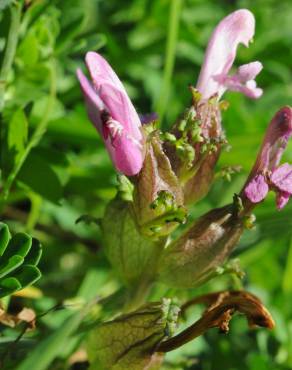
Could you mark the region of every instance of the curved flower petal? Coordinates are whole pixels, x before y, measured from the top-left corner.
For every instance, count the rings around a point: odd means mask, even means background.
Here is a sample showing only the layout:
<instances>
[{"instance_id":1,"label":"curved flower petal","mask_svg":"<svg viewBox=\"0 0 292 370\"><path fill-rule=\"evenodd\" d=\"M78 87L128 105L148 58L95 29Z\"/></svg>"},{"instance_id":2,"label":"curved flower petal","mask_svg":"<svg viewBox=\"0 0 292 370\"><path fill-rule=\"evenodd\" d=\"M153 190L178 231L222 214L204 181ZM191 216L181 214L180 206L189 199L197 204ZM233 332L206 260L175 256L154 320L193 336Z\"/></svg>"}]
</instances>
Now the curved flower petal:
<instances>
[{"instance_id":1,"label":"curved flower petal","mask_svg":"<svg viewBox=\"0 0 292 370\"><path fill-rule=\"evenodd\" d=\"M247 198L253 203L258 203L263 200L266 196L269 190L269 188L263 175L259 174L250 181L247 186L246 186L244 191Z\"/></svg>"},{"instance_id":2,"label":"curved flower petal","mask_svg":"<svg viewBox=\"0 0 292 370\"><path fill-rule=\"evenodd\" d=\"M280 161L289 139L292 135L292 107L282 107L275 115L269 125L260 150L255 163L245 184L241 193L253 203L257 203L262 200L263 200L269 190L275 191L277 196L276 200L277 208L280 209L284 207L292 193L292 166L287 163L277 167ZM267 182L263 174L268 178Z\"/></svg>"},{"instance_id":3,"label":"curved flower petal","mask_svg":"<svg viewBox=\"0 0 292 370\"><path fill-rule=\"evenodd\" d=\"M290 193L280 192L276 194L276 205L278 209L279 210L281 210L288 202L290 197Z\"/></svg>"},{"instance_id":4,"label":"curved flower petal","mask_svg":"<svg viewBox=\"0 0 292 370\"><path fill-rule=\"evenodd\" d=\"M270 178L272 184L281 191L287 193L292 194L292 165L285 163L273 171Z\"/></svg>"},{"instance_id":5,"label":"curved flower petal","mask_svg":"<svg viewBox=\"0 0 292 370\"><path fill-rule=\"evenodd\" d=\"M103 103L97 94L94 90L90 82L80 69L78 69L77 72L77 76L79 80L82 91L85 98L85 101L89 118L101 134L102 126L101 113L105 108L104 104Z\"/></svg>"},{"instance_id":6,"label":"curved flower petal","mask_svg":"<svg viewBox=\"0 0 292 370\"><path fill-rule=\"evenodd\" d=\"M98 53L90 51L91 52L87 52L85 59L86 64L91 76L94 85L97 90L103 83L110 83L118 89L122 91L126 94L126 91L122 83L107 61L100 55Z\"/></svg>"},{"instance_id":7,"label":"curved flower petal","mask_svg":"<svg viewBox=\"0 0 292 370\"><path fill-rule=\"evenodd\" d=\"M254 34L255 26L255 20L253 14L248 10L242 9L232 13L220 22L214 31L210 39L207 49L203 65L198 79L197 88L205 99L217 93L221 96L227 88L220 81L216 81L216 76L227 76L229 71L233 64L236 54L237 47L241 43L247 47Z\"/></svg>"},{"instance_id":8,"label":"curved flower petal","mask_svg":"<svg viewBox=\"0 0 292 370\"><path fill-rule=\"evenodd\" d=\"M256 82L254 79L257 74L261 71L263 67L260 62L253 62L239 67L238 71L235 75L231 76L222 75L218 76L214 76L214 79L218 82L223 86L225 86L228 90L240 92L253 99L259 98L262 95L263 91L262 89L257 87Z\"/></svg>"},{"instance_id":9,"label":"curved flower petal","mask_svg":"<svg viewBox=\"0 0 292 370\"><path fill-rule=\"evenodd\" d=\"M246 83L247 81L254 80L256 76L260 73L263 67L261 63L257 61L256 62L252 62L241 66L238 68L238 72L237 77L238 75L238 80L243 83Z\"/></svg>"},{"instance_id":10,"label":"curved flower petal","mask_svg":"<svg viewBox=\"0 0 292 370\"><path fill-rule=\"evenodd\" d=\"M262 145L258 154L257 159L248 179L252 178L258 174L267 171L274 171L278 165L281 159L283 153L287 145L289 139L292 135L292 108L287 106L280 109L274 116L269 125L264 138Z\"/></svg>"},{"instance_id":11,"label":"curved flower petal","mask_svg":"<svg viewBox=\"0 0 292 370\"><path fill-rule=\"evenodd\" d=\"M120 131L114 134L114 136L109 136L106 142L107 147L110 153L112 159L118 171L119 171L128 176L132 176L140 172L143 164L144 157L142 154L142 145L138 142L123 129Z\"/></svg>"}]
</instances>

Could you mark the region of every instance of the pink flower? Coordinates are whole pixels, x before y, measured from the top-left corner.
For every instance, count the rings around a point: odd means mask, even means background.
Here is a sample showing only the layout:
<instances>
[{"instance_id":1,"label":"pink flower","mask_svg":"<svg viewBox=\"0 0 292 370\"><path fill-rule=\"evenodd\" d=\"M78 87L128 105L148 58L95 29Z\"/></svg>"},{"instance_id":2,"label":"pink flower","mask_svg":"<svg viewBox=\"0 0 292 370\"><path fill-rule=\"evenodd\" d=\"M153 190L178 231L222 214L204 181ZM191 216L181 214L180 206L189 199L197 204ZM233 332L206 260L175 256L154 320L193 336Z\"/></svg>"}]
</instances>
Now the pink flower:
<instances>
[{"instance_id":1,"label":"pink flower","mask_svg":"<svg viewBox=\"0 0 292 370\"><path fill-rule=\"evenodd\" d=\"M77 70L77 74L85 100L89 117L99 132L103 139L113 162L117 170L128 176L132 176L138 174L142 168L144 157L144 141L139 117L123 85L115 73L105 59L95 52L88 52L85 59L91 77L92 83L87 79L80 69Z\"/></svg>"},{"instance_id":2,"label":"pink flower","mask_svg":"<svg viewBox=\"0 0 292 370\"><path fill-rule=\"evenodd\" d=\"M276 113L268 128L261 148L254 166L244 188L243 192L247 199L253 203L261 202L266 196L269 190L275 191L277 208L280 209L286 205L292 193L292 165L287 163L279 165L282 155L287 145L289 139L292 135L292 108L288 107L284 107Z\"/></svg>"},{"instance_id":3,"label":"pink flower","mask_svg":"<svg viewBox=\"0 0 292 370\"><path fill-rule=\"evenodd\" d=\"M255 20L253 14L249 11L245 9L241 9L230 14L221 21L215 29L210 39L205 56L205 59L198 79L197 88L205 100L217 93L220 98L226 90L237 91L241 92L251 98L259 98L262 94L262 90L256 86L255 78L262 68L261 62L253 62L248 64L242 65L234 75L230 76L228 74L233 64L236 54L237 47L241 43L247 47L253 37L255 28Z\"/></svg>"}]
</instances>

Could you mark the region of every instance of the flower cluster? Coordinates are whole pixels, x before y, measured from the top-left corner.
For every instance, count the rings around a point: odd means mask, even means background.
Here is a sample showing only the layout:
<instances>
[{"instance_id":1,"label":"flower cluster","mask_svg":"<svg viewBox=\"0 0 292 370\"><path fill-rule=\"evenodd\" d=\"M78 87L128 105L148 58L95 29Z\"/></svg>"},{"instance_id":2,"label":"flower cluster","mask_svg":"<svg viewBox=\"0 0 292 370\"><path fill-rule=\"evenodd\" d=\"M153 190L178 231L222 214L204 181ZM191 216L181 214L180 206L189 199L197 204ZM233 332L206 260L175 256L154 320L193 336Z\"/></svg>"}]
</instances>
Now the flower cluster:
<instances>
[{"instance_id":1,"label":"flower cluster","mask_svg":"<svg viewBox=\"0 0 292 370\"><path fill-rule=\"evenodd\" d=\"M90 76L90 81L79 68L77 74L85 100L89 117L101 135L115 167L124 176L120 177L121 185L116 197L108 206L101 224L107 257L118 274L129 289L143 285L142 291L147 295L148 289L155 281L160 281L170 287L181 288L194 288L222 272L222 267L238 242L245 228L251 228L253 221L252 211L259 202L263 201L270 190L276 192L276 205L279 210L286 205L292 193L292 164L280 164L281 157L292 134L292 108L284 107L277 112L269 125L256 161L243 187L226 206L209 211L194 222L176 238L170 238L174 229L187 221L188 205L197 202L207 194L214 179L215 167L222 149L227 142L222 125L222 111L227 106L221 99L226 90L239 92L254 100L260 98L263 92L254 80L264 67L258 60L242 65L233 74L231 71L239 44L248 46L255 33L255 18L249 10L241 9L229 15L220 22L211 36L197 83L191 87L192 103L168 132L161 133L156 126L157 117L153 114L143 119L138 115L120 80L105 59L94 51L86 54L86 63ZM273 326L271 318L255 297L245 294L239 294L245 312L249 312L249 304L261 312L269 328ZM210 325L222 327L221 319L214 324L213 313L204 330Z\"/></svg>"},{"instance_id":2,"label":"flower cluster","mask_svg":"<svg viewBox=\"0 0 292 370\"><path fill-rule=\"evenodd\" d=\"M109 205L104 224L105 237L109 258L114 266L120 271L120 257L110 245L116 242L115 233L119 233L118 239L122 244L120 250L129 249L129 240L120 234L127 228L109 226L113 219L122 225L128 218L133 221L132 230L136 229L135 239L139 250L138 244L160 244L160 252L148 246L143 252L142 266L137 273L130 262L131 281L143 275L143 268L148 268L154 255L159 262L152 271L152 279L161 278L164 282L183 287L194 286L212 276L214 270L225 261L240 237L245 226L249 225L251 213L257 203L263 201L269 190L276 192L277 209L283 208L292 194L292 165L285 163L280 166L280 159L292 133L292 109L288 107L281 108L276 114L269 125L261 148L253 168L243 188L231 204L217 210L212 210L198 220L183 234L169 244L166 239L176 227L187 220L187 205L196 202L207 194L214 178L215 167L226 140L222 126L222 110L225 106L220 99L226 90L241 92L251 99L258 99L264 91L256 85L255 78L263 67L259 61L254 61L239 67L235 73L230 72L234 62L239 44L248 46L254 35L255 29L255 20L253 14L244 8L230 14L219 23L210 38L203 63L196 86L191 87L192 104L177 121L169 132L161 133L155 125L156 115L150 115L146 120L137 113L121 82L106 60L96 52L87 52L86 63L91 79L87 78L80 69L76 72L84 95L89 117L102 137L116 169L122 174L127 176L129 193L126 197L127 201L115 200ZM142 242L137 242L137 238L147 238ZM127 277L127 271L120 273Z\"/></svg>"}]
</instances>

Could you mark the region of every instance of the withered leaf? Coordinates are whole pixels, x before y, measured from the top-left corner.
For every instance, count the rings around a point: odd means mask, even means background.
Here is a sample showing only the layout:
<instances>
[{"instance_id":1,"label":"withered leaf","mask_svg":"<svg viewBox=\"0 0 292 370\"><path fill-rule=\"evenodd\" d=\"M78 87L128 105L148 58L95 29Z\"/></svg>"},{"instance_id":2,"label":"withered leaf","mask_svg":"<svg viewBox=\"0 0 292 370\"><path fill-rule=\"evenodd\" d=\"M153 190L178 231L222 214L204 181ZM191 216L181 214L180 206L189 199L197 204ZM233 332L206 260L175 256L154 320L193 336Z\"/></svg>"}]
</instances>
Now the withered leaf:
<instances>
[{"instance_id":1,"label":"withered leaf","mask_svg":"<svg viewBox=\"0 0 292 370\"><path fill-rule=\"evenodd\" d=\"M0 323L7 326L11 327L15 327L17 325L22 322L26 322L28 324L28 328L30 329L34 329L35 327L35 321L36 315L34 311L32 309L28 308L24 308L17 314L10 314L1 308L0 309Z\"/></svg>"}]
</instances>

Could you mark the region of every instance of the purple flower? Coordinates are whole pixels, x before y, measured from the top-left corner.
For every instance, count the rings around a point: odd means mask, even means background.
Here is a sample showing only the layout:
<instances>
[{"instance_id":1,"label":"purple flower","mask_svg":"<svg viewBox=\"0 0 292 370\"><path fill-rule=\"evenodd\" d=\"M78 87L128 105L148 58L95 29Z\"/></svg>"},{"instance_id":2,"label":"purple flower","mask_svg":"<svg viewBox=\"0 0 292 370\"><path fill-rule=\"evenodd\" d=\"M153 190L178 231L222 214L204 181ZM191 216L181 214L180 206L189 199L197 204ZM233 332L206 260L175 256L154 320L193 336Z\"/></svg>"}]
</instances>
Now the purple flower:
<instances>
[{"instance_id":1,"label":"purple flower","mask_svg":"<svg viewBox=\"0 0 292 370\"><path fill-rule=\"evenodd\" d=\"M241 43L247 47L253 37L255 28L255 20L253 14L249 11L245 9L241 9L230 14L221 21L215 29L210 39L205 56L205 59L198 79L197 88L202 95L203 99L207 99L216 94L220 98L226 90L237 91L241 92L251 98L259 98L262 94L262 90L256 86L255 78L262 68L261 62L253 62L248 64L242 65L234 75L228 75L235 59L237 47Z\"/></svg>"},{"instance_id":2,"label":"purple flower","mask_svg":"<svg viewBox=\"0 0 292 370\"><path fill-rule=\"evenodd\" d=\"M95 52L88 52L85 59L91 77L92 83L87 79L80 69L77 70L77 74L85 100L89 117L99 132L102 137L113 162L117 170L128 176L132 176L138 174L142 168L144 157L144 141L139 117L123 85L115 73L105 59Z\"/></svg>"},{"instance_id":3,"label":"purple flower","mask_svg":"<svg viewBox=\"0 0 292 370\"><path fill-rule=\"evenodd\" d=\"M282 155L292 134L292 108L288 107L284 107L278 111L272 120L268 128L261 148L254 166L244 187L243 193L248 200L253 203L261 202L266 196L269 190L273 190L276 194L276 203L278 209L282 209L287 203L292 193L292 165L287 163L279 165Z\"/></svg>"}]
</instances>

